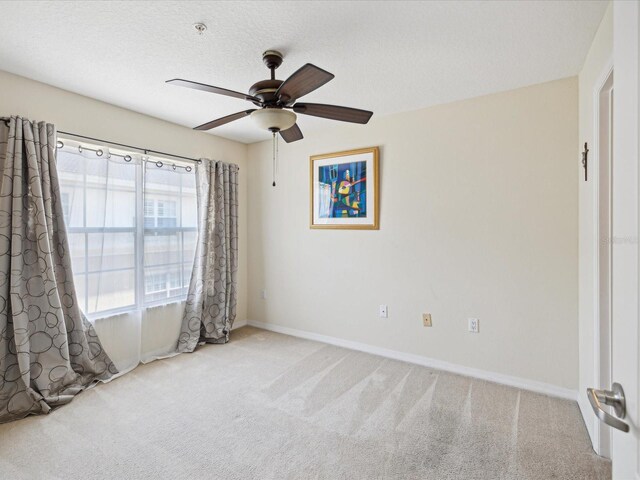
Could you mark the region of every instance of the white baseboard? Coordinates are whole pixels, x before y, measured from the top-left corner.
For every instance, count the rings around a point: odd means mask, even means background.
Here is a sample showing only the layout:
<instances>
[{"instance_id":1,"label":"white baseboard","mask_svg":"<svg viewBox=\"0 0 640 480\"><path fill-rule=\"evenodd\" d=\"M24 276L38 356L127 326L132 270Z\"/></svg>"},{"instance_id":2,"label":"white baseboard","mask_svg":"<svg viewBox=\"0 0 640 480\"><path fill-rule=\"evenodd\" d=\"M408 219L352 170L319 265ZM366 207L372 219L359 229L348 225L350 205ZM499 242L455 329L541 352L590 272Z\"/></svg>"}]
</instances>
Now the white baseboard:
<instances>
[{"instance_id":1,"label":"white baseboard","mask_svg":"<svg viewBox=\"0 0 640 480\"><path fill-rule=\"evenodd\" d=\"M254 327L293 336L381 356L418 365L484 380L546 395L574 401L577 401L578 395L577 391L541 382L459 365L440 360L418 355L384 348L339 338L258 321L248 320L247 324Z\"/></svg>"},{"instance_id":2,"label":"white baseboard","mask_svg":"<svg viewBox=\"0 0 640 480\"><path fill-rule=\"evenodd\" d=\"M234 321L233 325L231 330L233 331L234 330L248 325L248 321L245 319L241 320L238 320Z\"/></svg>"}]
</instances>

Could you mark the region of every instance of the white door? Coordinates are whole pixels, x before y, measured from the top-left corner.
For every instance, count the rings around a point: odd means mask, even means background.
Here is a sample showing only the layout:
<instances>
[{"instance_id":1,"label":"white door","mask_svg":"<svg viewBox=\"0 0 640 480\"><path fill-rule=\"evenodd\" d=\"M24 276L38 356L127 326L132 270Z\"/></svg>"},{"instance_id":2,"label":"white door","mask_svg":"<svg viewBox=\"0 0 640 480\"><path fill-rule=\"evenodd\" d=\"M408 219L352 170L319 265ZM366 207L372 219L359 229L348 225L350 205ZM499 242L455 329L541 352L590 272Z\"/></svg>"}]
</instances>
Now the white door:
<instances>
[{"instance_id":1,"label":"white door","mask_svg":"<svg viewBox=\"0 0 640 480\"><path fill-rule=\"evenodd\" d=\"M638 167L639 139L639 104L640 79L638 70L640 53L638 30L640 19L640 3L635 1L614 1L614 59L615 71L614 82L612 192L612 286L611 294L612 346L612 381L620 384L624 391L626 414L623 420L629 427L628 432L613 428L612 459L614 480L640 480L640 423L639 346L640 336L638 311L639 291L638 201L639 173Z\"/></svg>"}]
</instances>

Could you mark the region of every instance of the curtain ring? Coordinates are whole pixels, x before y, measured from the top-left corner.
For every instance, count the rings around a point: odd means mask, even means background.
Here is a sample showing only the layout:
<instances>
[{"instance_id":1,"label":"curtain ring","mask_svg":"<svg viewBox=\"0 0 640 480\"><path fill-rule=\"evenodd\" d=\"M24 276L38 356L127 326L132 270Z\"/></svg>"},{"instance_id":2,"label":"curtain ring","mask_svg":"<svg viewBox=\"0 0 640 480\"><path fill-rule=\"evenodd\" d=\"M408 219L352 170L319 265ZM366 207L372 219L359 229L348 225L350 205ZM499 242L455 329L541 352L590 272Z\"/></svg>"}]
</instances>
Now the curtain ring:
<instances>
[{"instance_id":1,"label":"curtain ring","mask_svg":"<svg viewBox=\"0 0 640 480\"><path fill-rule=\"evenodd\" d=\"M97 149L99 150L95 150L97 151L95 152L97 156L102 156L104 152L103 151L102 149Z\"/></svg>"},{"instance_id":2,"label":"curtain ring","mask_svg":"<svg viewBox=\"0 0 640 480\"><path fill-rule=\"evenodd\" d=\"M82 146L80 145L78 145L78 149L79 153L82 153L83 151Z\"/></svg>"},{"instance_id":3,"label":"curtain ring","mask_svg":"<svg viewBox=\"0 0 640 480\"><path fill-rule=\"evenodd\" d=\"M126 155L122 158L124 158L125 162L131 162L132 158L130 155Z\"/></svg>"},{"instance_id":4,"label":"curtain ring","mask_svg":"<svg viewBox=\"0 0 640 480\"><path fill-rule=\"evenodd\" d=\"M187 166L186 168L185 166L185 169L187 172L191 172L192 171L192 167L191 166Z\"/></svg>"},{"instance_id":5,"label":"curtain ring","mask_svg":"<svg viewBox=\"0 0 640 480\"><path fill-rule=\"evenodd\" d=\"M172 166L172 167L174 171L178 168L177 167L174 163Z\"/></svg>"},{"instance_id":6,"label":"curtain ring","mask_svg":"<svg viewBox=\"0 0 640 480\"><path fill-rule=\"evenodd\" d=\"M158 161L155 163L158 168L159 168L163 167L163 163L164 162Z\"/></svg>"},{"instance_id":7,"label":"curtain ring","mask_svg":"<svg viewBox=\"0 0 640 480\"><path fill-rule=\"evenodd\" d=\"M56 143L56 147L59 149L63 148L64 147L64 143L62 141L58 140Z\"/></svg>"}]
</instances>

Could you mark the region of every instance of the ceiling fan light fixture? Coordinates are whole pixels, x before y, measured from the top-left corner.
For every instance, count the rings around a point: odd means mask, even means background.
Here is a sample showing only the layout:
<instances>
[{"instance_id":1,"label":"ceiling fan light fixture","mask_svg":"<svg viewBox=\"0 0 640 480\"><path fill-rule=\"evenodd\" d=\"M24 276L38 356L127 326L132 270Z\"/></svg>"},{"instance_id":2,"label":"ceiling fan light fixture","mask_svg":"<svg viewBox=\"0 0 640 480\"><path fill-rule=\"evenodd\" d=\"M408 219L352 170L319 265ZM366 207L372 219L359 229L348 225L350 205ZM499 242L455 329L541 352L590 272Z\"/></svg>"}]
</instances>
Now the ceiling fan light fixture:
<instances>
[{"instance_id":1,"label":"ceiling fan light fixture","mask_svg":"<svg viewBox=\"0 0 640 480\"><path fill-rule=\"evenodd\" d=\"M287 110L272 108L262 108L251 113L251 117L257 126L263 130L274 131L284 131L289 129L296 123L297 117L295 113Z\"/></svg>"}]
</instances>

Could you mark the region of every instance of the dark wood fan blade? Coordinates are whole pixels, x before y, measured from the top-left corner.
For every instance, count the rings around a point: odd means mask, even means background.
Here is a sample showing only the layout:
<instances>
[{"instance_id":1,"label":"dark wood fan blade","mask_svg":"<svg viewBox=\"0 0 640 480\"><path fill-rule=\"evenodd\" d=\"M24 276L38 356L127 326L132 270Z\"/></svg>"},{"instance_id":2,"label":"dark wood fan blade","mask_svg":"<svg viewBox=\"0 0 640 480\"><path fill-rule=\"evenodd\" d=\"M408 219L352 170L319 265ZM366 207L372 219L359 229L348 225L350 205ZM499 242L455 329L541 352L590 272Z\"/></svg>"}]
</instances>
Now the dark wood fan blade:
<instances>
[{"instance_id":1,"label":"dark wood fan blade","mask_svg":"<svg viewBox=\"0 0 640 480\"><path fill-rule=\"evenodd\" d=\"M335 120L354 123L367 124L374 112L347 107L321 104L307 103L296 103L293 107L294 112L314 116Z\"/></svg>"},{"instance_id":2,"label":"dark wood fan blade","mask_svg":"<svg viewBox=\"0 0 640 480\"><path fill-rule=\"evenodd\" d=\"M303 139L303 135L296 123L293 126L286 130L279 132L283 139L288 143L294 142Z\"/></svg>"},{"instance_id":3,"label":"dark wood fan blade","mask_svg":"<svg viewBox=\"0 0 640 480\"><path fill-rule=\"evenodd\" d=\"M250 109L248 110L229 115L206 123L193 128L196 130L208 130L231 122L242 118L251 114L251 113L257 109Z\"/></svg>"},{"instance_id":4,"label":"dark wood fan blade","mask_svg":"<svg viewBox=\"0 0 640 480\"><path fill-rule=\"evenodd\" d=\"M182 79L172 79L165 82L170 84L204 91L228 96L241 99L259 103L262 103L261 100L248 94L238 92L218 87Z\"/></svg>"},{"instance_id":5,"label":"dark wood fan blade","mask_svg":"<svg viewBox=\"0 0 640 480\"><path fill-rule=\"evenodd\" d=\"M334 78L334 75L318 67L311 64L305 64L281 84L275 94L276 98L279 98L283 103L288 104L318 88Z\"/></svg>"}]
</instances>

